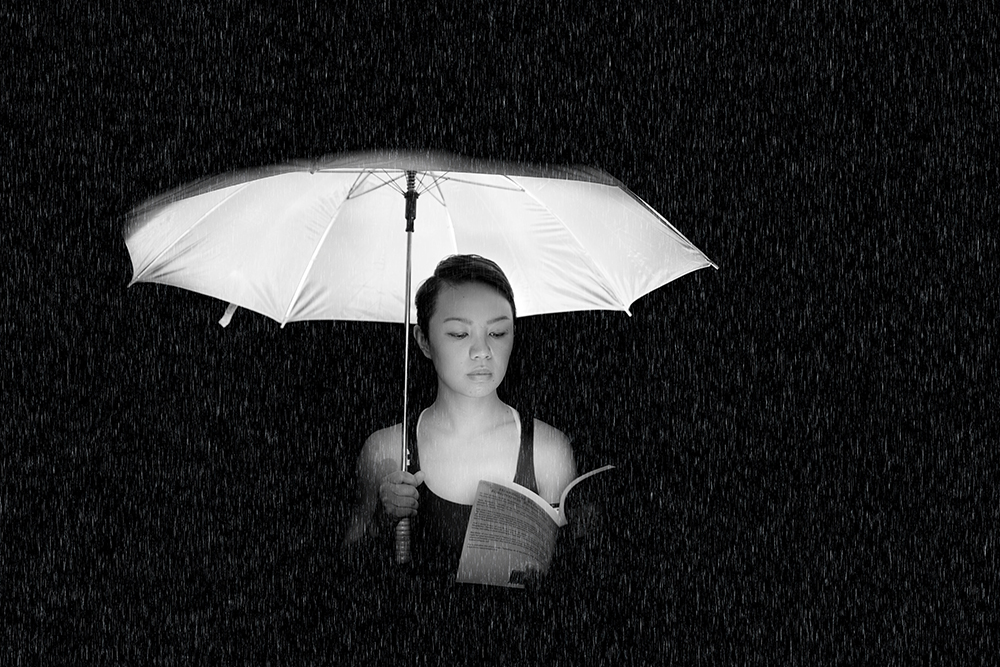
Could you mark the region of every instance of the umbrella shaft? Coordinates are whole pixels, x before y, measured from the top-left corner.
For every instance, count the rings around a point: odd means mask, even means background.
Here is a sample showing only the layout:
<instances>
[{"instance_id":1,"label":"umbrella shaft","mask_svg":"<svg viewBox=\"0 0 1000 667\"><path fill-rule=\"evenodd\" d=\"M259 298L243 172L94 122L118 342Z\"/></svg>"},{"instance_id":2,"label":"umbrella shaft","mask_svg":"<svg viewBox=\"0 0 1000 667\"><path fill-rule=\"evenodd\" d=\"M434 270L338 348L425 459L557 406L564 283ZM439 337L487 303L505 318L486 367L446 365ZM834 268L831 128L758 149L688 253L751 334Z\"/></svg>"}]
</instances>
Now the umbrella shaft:
<instances>
[{"instance_id":1,"label":"umbrella shaft","mask_svg":"<svg viewBox=\"0 0 1000 667\"><path fill-rule=\"evenodd\" d=\"M408 374L410 339L411 283L412 263L412 244L413 222L415 217L416 194L413 188L413 172L407 172L408 189L406 196L407 241L406 264L404 326L404 352L403 407L401 442L401 469L405 471L408 467L409 462L407 442L408 424L408 389L409 381ZM397 524L395 534L395 562L401 565L411 562L410 518L404 518Z\"/></svg>"},{"instance_id":2,"label":"umbrella shaft","mask_svg":"<svg viewBox=\"0 0 1000 667\"><path fill-rule=\"evenodd\" d=\"M408 369L410 342L411 263L412 241L412 232L407 232L406 276L405 291L404 336L404 357L403 404L401 447L401 469L405 471L408 465L407 436L408 404Z\"/></svg>"}]
</instances>

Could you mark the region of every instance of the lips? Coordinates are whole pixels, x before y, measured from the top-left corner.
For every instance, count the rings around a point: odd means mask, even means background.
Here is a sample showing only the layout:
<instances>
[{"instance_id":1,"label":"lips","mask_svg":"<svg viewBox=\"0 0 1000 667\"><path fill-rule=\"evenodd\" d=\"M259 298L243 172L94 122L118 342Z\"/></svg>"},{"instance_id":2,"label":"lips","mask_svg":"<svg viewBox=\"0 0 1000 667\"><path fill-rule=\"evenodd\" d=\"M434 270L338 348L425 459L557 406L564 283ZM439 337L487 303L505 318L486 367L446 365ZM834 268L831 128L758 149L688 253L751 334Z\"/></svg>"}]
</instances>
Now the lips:
<instances>
[{"instance_id":1,"label":"lips","mask_svg":"<svg viewBox=\"0 0 1000 667\"><path fill-rule=\"evenodd\" d=\"M493 375L493 372L491 370L484 368L480 368L472 371L468 373L468 376L473 377L488 377Z\"/></svg>"}]
</instances>

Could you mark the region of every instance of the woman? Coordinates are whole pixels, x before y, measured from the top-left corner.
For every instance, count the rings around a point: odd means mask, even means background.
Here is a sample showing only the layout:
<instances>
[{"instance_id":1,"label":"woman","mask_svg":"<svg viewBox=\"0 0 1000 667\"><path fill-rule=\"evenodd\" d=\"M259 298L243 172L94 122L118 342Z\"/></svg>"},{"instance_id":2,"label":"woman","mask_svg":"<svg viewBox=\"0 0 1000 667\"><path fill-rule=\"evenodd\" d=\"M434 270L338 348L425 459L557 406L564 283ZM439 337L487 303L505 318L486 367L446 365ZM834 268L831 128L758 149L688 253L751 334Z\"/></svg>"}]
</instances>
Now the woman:
<instances>
[{"instance_id":1,"label":"woman","mask_svg":"<svg viewBox=\"0 0 1000 667\"><path fill-rule=\"evenodd\" d=\"M433 364L437 378L436 400L415 419L408 419L410 464L406 472L400 469L401 424L380 430L368 437L357 462L361 496L344 543L351 544L376 531L379 514L393 524L402 517L413 517L414 562L426 569L455 572L478 483L482 479L509 479L532 489L550 503L556 504L564 487L577 476L571 445L563 432L501 401L496 392L505 375L513 347L516 312L512 290L502 270L493 261L474 255L457 255L444 259L416 293L417 323L413 333L420 350Z\"/></svg>"}]
</instances>

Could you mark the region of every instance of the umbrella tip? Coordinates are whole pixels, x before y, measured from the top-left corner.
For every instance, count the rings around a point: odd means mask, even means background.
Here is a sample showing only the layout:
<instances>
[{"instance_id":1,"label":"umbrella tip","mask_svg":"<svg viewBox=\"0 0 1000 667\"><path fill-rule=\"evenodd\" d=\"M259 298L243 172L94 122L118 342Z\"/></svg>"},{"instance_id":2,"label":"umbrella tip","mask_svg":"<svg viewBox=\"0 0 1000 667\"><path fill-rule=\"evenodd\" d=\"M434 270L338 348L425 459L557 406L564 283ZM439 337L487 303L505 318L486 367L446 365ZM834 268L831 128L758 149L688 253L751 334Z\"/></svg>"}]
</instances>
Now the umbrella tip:
<instances>
[{"instance_id":1,"label":"umbrella tip","mask_svg":"<svg viewBox=\"0 0 1000 667\"><path fill-rule=\"evenodd\" d=\"M230 303L227 307L222 317L219 321L219 325L224 328L228 326L234 314L238 307L235 303Z\"/></svg>"}]
</instances>

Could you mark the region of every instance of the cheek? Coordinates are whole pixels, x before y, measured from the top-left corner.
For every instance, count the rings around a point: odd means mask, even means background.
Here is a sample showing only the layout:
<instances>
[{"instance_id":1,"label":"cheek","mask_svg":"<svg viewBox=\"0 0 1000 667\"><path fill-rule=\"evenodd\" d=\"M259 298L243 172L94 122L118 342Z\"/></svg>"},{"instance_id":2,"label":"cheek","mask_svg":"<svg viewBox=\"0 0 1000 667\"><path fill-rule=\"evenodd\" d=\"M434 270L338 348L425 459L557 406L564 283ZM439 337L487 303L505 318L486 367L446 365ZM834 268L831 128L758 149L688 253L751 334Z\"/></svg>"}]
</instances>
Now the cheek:
<instances>
[{"instance_id":1,"label":"cheek","mask_svg":"<svg viewBox=\"0 0 1000 667\"><path fill-rule=\"evenodd\" d=\"M511 357L514 345L513 339L505 342L500 348L496 350L497 356L502 357L505 364L508 362Z\"/></svg>"}]
</instances>

